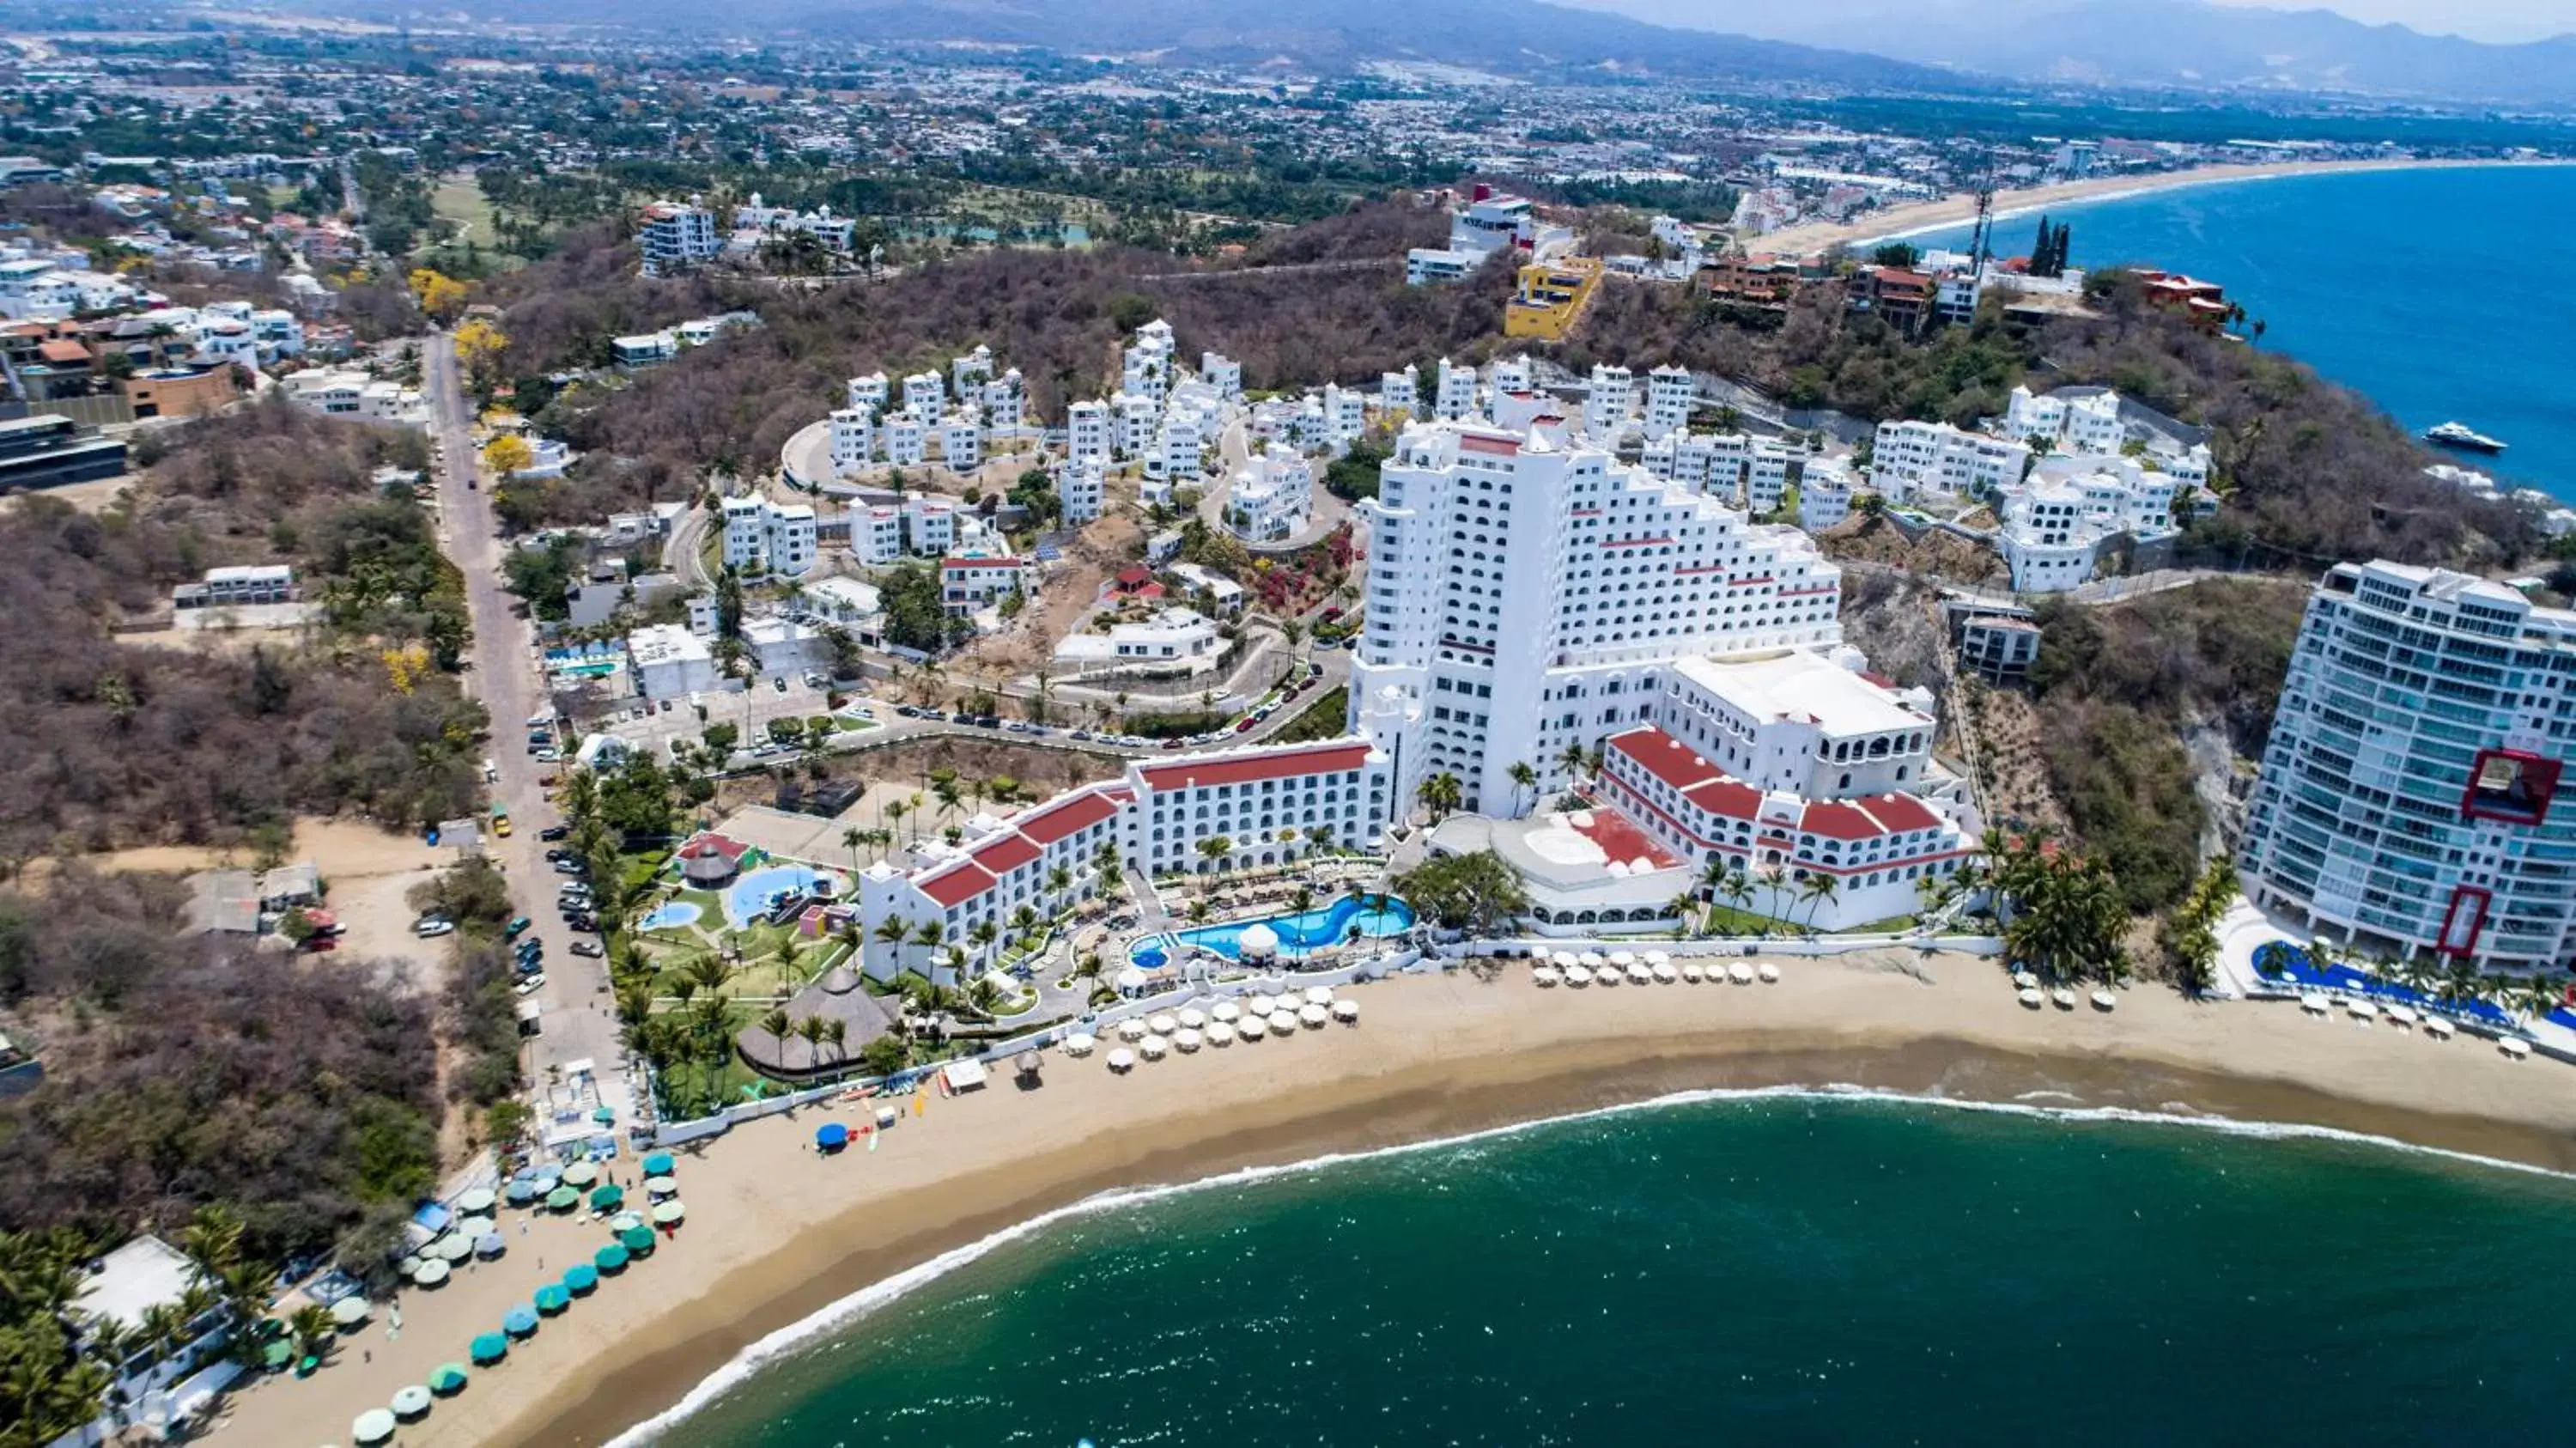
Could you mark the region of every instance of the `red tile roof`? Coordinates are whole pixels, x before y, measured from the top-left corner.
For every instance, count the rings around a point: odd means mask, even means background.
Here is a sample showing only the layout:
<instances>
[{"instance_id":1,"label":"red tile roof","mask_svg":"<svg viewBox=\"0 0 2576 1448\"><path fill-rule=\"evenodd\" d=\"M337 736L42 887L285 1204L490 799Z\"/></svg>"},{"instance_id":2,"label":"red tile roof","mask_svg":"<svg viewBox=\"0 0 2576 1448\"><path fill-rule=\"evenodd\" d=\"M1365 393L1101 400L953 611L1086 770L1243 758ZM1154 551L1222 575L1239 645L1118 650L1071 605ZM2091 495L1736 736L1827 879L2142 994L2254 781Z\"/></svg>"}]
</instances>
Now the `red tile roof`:
<instances>
[{"instance_id":1,"label":"red tile roof","mask_svg":"<svg viewBox=\"0 0 2576 1448\"><path fill-rule=\"evenodd\" d=\"M1459 439L1461 451L1497 455L1517 455L1521 450L1521 445L1517 440L1501 437L1493 437L1476 434L1468 434Z\"/></svg>"},{"instance_id":2,"label":"red tile roof","mask_svg":"<svg viewBox=\"0 0 2576 1448\"><path fill-rule=\"evenodd\" d=\"M1716 767L1658 727L1641 726L1612 737L1606 747L1632 759L1655 778L1682 792L1725 777Z\"/></svg>"},{"instance_id":3,"label":"red tile roof","mask_svg":"<svg viewBox=\"0 0 2576 1448\"><path fill-rule=\"evenodd\" d=\"M1005 835L970 852L972 859L985 870L998 877L1040 858L1041 852L1035 845L1015 833Z\"/></svg>"},{"instance_id":4,"label":"red tile roof","mask_svg":"<svg viewBox=\"0 0 2576 1448\"><path fill-rule=\"evenodd\" d=\"M1852 804L1836 801L1815 801L1807 804L1800 825L1805 832L1828 838L1844 840L1864 840L1876 837L1883 832L1868 814Z\"/></svg>"},{"instance_id":5,"label":"red tile roof","mask_svg":"<svg viewBox=\"0 0 2576 1448\"><path fill-rule=\"evenodd\" d=\"M1937 828L1941 822L1940 818L1917 798L1907 794L1892 794L1863 802L1868 811L1892 832L1898 833Z\"/></svg>"},{"instance_id":6,"label":"red tile roof","mask_svg":"<svg viewBox=\"0 0 2576 1448\"><path fill-rule=\"evenodd\" d=\"M1114 815L1118 805L1100 793L1084 793L1070 800L1050 806L1026 816L1017 822L1020 833L1041 846L1053 844Z\"/></svg>"},{"instance_id":7,"label":"red tile roof","mask_svg":"<svg viewBox=\"0 0 2576 1448\"><path fill-rule=\"evenodd\" d=\"M1216 786L1360 769L1367 759L1370 747L1362 742L1311 748L1276 750L1248 756L1186 759L1141 770L1147 786L1157 791Z\"/></svg>"},{"instance_id":8,"label":"red tile roof","mask_svg":"<svg viewBox=\"0 0 2576 1448\"><path fill-rule=\"evenodd\" d=\"M942 569L979 568L1019 568L1024 566L1022 560L1015 558L952 558L942 559Z\"/></svg>"},{"instance_id":9,"label":"red tile roof","mask_svg":"<svg viewBox=\"0 0 2576 1448\"><path fill-rule=\"evenodd\" d=\"M1685 797L1709 813L1728 818L1749 821L1757 818L1762 798L1762 793L1747 783L1729 778L1707 781L1684 791Z\"/></svg>"},{"instance_id":10,"label":"red tile roof","mask_svg":"<svg viewBox=\"0 0 2576 1448\"><path fill-rule=\"evenodd\" d=\"M998 882L990 874L969 861L916 883L921 893L943 908L952 908L985 892Z\"/></svg>"},{"instance_id":11,"label":"red tile roof","mask_svg":"<svg viewBox=\"0 0 2576 1448\"><path fill-rule=\"evenodd\" d=\"M1801 823L1806 832L1834 839L1862 840L1938 827L1939 817L1914 797L1899 793L1850 801L1821 801L1808 804Z\"/></svg>"}]
</instances>

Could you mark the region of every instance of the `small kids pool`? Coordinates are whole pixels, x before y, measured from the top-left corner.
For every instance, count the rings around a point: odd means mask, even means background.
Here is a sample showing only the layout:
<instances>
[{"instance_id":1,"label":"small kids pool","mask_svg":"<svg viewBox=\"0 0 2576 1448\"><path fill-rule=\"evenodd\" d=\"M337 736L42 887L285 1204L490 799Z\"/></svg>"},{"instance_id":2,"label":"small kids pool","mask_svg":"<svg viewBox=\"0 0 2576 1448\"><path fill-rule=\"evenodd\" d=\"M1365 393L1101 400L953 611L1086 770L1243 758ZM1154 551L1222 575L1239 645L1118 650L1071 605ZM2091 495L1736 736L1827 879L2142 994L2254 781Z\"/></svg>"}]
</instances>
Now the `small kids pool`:
<instances>
[{"instance_id":1,"label":"small kids pool","mask_svg":"<svg viewBox=\"0 0 2576 1448\"><path fill-rule=\"evenodd\" d=\"M701 907L694 903L681 901L670 901L660 906L638 919L636 928L645 932L683 928L695 924L701 916Z\"/></svg>"},{"instance_id":2,"label":"small kids pool","mask_svg":"<svg viewBox=\"0 0 2576 1448\"><path fill-rule=\"evenodd\" d=\"M1389 896L1383 909L1366 908L1359 896L1344 896L1317 910L1193 928L1138 942L1131 947L1131 963L1146 970L1162 967L1169 958L1165 943L1176 938L1183 945L1202 947L1229 959L1239 959L1241 936L1255 924L1266 925L1278 936L1280 957L1292 960L1349 940L1354 926L1364 938L1383 938L1399 934L1413 926L1416 914L1404 900Z\"/></svg>"},{"instance_id":3,"label":"small kids pool","mask_svg":"<svg viewBox=\"0 0 2576 1448\"><path fill-rule=\"evenodd\" d=\"M726 889L724 897L726 914L735 928L745 927L764 916L775 899L783 893L811 893L816 885L830 878L811 867L795 864L772 864L742 876Z\"/></svg>"}]
</instances>

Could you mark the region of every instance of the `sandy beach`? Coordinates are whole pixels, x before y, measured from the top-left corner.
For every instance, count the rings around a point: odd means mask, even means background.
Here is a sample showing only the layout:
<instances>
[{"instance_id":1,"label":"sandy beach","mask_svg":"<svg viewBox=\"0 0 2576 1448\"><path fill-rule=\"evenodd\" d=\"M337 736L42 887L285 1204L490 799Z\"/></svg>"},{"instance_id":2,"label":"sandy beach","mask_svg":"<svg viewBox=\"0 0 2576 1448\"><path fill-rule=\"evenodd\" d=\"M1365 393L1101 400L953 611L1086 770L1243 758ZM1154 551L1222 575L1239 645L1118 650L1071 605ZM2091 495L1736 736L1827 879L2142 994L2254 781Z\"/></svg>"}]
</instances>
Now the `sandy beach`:
<instances>
[{"instance_id":1,"label":"sandy beach","mask_svg":"<svg viewBox=\"0 0 2576 1448\"><path fill-rule=\"evenodd\" d=\"M1520 963L1488 978L1465 970L1361 986L1362 1023L1140 1065L1130 1077L1053 1053L1035 1090L1007 1079L961 1099L933 1098L880 1141L826 1160L810 1147L816 1124L861 1116L816 1109L752 1124L681 1153L677 1177L689 1219L676 1240L600 1288L394 1440L405 1448L599 1444L671 1405L746 1346L871 1283L1032 1216L1113 1188L1193 1180L1241 1167L1399 1144L1694 1089L1833 1084L1974 1100L2106 1106L2320 1126L2576 1172L2576 1077L2555 1062L2509 1062L2491 1044L2304 1017L2289 1003L2192 1004L2157 986L2122 992L2115 1013L2024 1009L1989 960L1889 952L1832 962L1784 961L1779 985L1540 989ZM235 1396L212 1441L249 1448L344 1443L352 1417L465 1353L468 1340L607 1239L597 1222L513 1217L509 1253L436 1291L406 1291L397 1341L382 1310L312 1380L272 1379Z\"/></svg>"},{"instance_id":2,"label":"sandy beach","mask_svg":"<svg viewBox=\"0 0 2576 1448\"><path fill-rule=\"evenodd\" d=\"M2103 177L1996 193L1993 207L1999 216L2214 184L2353 172L2488 166L2570 164L2554 161L2448 160L2394 159L2218 165L2164 173ZM1748 252L1782 255L1804 255L1836 245L1860 245L1970 223L1975 217L1975 197L1964 193L1867 213L1851 223L1809 222L1743 240Z\"/></svg>"}]
</instances>

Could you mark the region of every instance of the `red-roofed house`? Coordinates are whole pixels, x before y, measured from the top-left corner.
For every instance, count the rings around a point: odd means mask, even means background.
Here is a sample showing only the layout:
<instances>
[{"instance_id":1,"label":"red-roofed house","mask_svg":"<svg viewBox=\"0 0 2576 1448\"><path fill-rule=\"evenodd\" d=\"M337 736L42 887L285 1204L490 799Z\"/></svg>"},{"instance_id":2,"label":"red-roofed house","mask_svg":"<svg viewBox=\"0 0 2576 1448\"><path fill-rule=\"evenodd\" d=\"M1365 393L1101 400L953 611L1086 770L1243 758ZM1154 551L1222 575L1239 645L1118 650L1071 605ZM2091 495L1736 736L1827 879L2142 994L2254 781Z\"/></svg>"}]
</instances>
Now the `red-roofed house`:
<instances>
[{"instance_id":1,"label":"red-roofed house","mask_svg":"<svg viewBox=\"0 0 2576 1448\"><path fill-rule=\"evenodd\" d=\"M943 606L952 615L969 614L1015 592L1029 593L1034 590L1035 570L1030 561L1014 557L981 558L949 557L941 560L940 571Z\"/></svg>"}]
</instances>

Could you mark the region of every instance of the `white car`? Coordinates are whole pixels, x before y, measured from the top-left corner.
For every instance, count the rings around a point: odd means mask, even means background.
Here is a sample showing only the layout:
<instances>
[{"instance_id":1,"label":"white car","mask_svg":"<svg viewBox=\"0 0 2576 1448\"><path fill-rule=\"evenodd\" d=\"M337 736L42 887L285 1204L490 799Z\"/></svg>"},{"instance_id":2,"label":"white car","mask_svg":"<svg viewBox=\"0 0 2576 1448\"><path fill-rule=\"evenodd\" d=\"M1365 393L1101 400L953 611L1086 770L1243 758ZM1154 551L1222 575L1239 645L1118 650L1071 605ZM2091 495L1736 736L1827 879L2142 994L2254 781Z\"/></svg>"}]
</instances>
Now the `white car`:
<instances>
[{"instance_id":1,"label":"white car","mask_svg":"<svg viewBox=\"0 0 2576 1448\"><path fill-rule=\"evenodd\" d=\"M416 936L425 939L438 937L453 933L455 926L450 920L438 917L428 917L417 922L413 928Z\"/></svg>"},{"instance_id":2,"label":"white car","mask_svg":"<svg viewBox=\"0 0 2576 1448\"><path fill-rule=\"evenodd\" d=\"M513 988L516 995L523 996L531 995L542 989L546 982L546 976L540 971L539 973L522 977Z\"/></svg>"}]
</instances>

